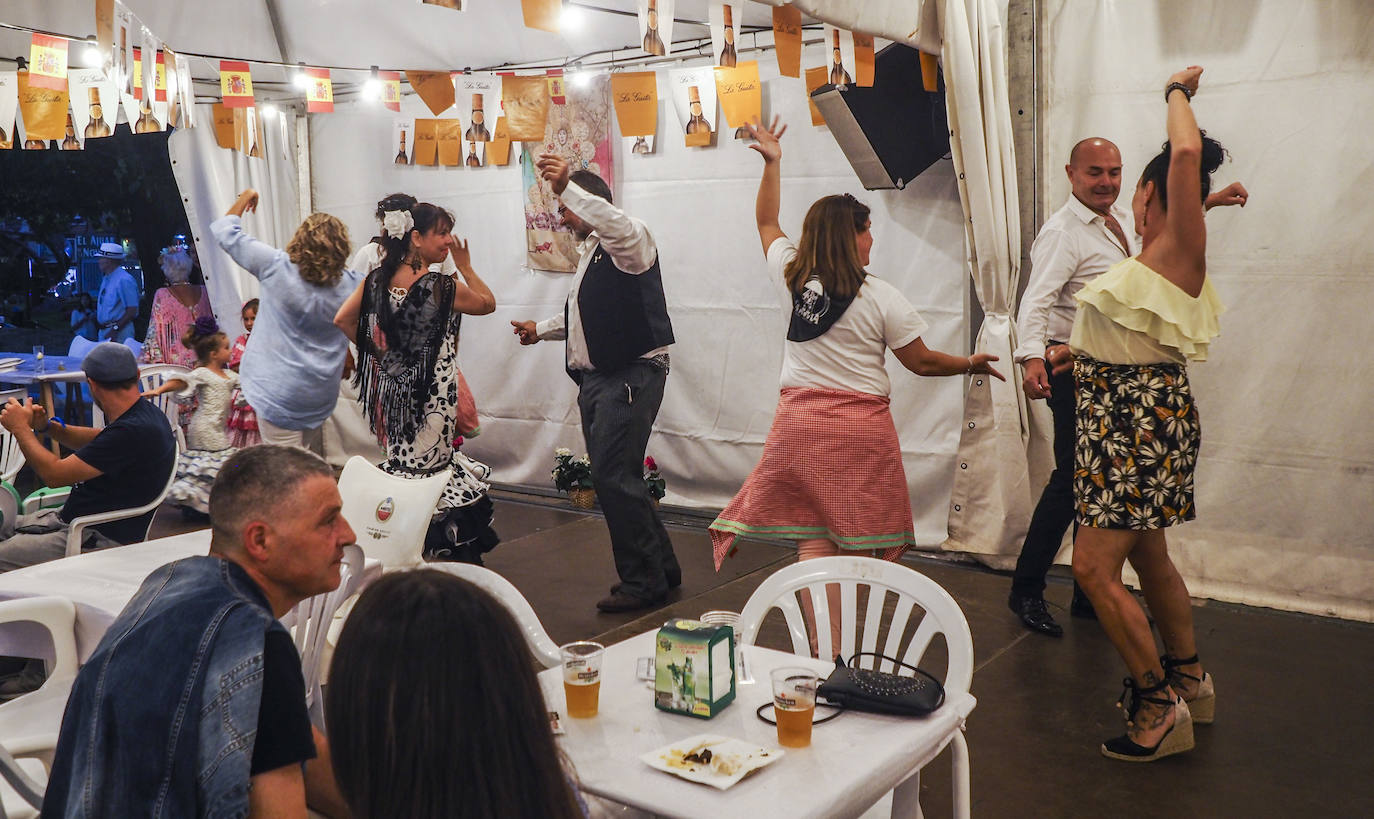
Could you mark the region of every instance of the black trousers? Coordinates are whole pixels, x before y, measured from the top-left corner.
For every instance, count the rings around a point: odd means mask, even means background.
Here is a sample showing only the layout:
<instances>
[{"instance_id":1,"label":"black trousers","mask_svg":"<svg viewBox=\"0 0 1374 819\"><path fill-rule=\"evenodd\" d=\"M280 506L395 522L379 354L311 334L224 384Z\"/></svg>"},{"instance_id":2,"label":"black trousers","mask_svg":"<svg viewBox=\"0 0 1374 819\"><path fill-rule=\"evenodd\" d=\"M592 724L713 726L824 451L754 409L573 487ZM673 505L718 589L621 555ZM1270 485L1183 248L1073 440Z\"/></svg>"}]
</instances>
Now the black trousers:
<instances>
[{"instance_id":1,"label":"black trousers","mask_svg":"<svg viewBox=\"0 0 1374 819\"><path fill-rule=\"evenodd\" d=\"M1074 469L1075 417L1074 377L1071 369L1059 375L1050 375L1051 394L1047 401L1052 412L1054 436L1053 447L1055 466L1035 508L1013 577L1012 593L1025 596L1043 596L1048 572L1068 527L1074 521L1075 511L1072 478Z\"/></svg>"},{"instance_id":2,"label":"black trousers","mask_svg":"<svg viewBox=\"0 0 1374 819\"><path fill-rule=\"evenodd\" d=\"M610 532L614 561L624 592L648 600L657 600L669 591L668 576L680 579L681 571L669 537L652 503L643 478L643 464L648 440L663 397L668 371L646 361L636 361L614 372L588 371L582 373L578 401L584 437L591 462L592 479Z\"/></svg>"}]
</instances>

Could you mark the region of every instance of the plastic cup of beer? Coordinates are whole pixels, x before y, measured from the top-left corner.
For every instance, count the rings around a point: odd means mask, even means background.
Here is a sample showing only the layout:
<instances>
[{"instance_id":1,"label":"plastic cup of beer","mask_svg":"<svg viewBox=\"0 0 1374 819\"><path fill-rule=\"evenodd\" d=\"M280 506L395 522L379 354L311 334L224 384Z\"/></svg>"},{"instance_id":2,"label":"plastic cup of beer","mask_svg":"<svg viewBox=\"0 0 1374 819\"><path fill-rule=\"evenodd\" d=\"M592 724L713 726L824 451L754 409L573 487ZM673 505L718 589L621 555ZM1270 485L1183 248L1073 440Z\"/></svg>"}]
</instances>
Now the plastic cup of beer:
<instances>
[{"instance_id":1,"label":"plastic cup of beer","mask_svg":"<svg viewBox=\"0 0 1374 819\"><path fill-rule=\"evenodd\" d=\"M595 717L598 712L601 665L605 646L595 642L579 641L560 646L564 676L564 684L568 715L574 718L584 718Z\"/></svg>"},{"instance_id":2,"label":"plastic cup of beer","mask_svg":"<svg viewBox=\"0 0 1374 819\"><path fill-rule=\"evenodd\" d=\"M798 667L783 667L771 671L774 702L774 708L779 744L788 747L806 747L810 745L818 682L818 675L809 669Z\"/></svg>"}]
</instances>

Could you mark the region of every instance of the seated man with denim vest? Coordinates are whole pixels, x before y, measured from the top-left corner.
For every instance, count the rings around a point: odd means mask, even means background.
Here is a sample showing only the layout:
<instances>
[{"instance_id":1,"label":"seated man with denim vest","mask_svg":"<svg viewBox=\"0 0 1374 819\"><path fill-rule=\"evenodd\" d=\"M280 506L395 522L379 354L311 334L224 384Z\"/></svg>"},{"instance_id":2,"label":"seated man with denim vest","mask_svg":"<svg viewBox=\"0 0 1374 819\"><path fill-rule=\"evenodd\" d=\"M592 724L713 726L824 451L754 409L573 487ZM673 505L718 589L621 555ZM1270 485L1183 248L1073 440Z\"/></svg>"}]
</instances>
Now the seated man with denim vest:
<instances>
[{"instance_id":1,"label":"seated man with denim vest","mask_svg":"<svg viewBox=\"0 0 1374 819\"><path fill-rule=\"evenodd\" d=\"M78 675L67 704L43 807L43 817L134 816L306 816L307 806L331 816L347 816L333 779L324 737L310 725L299 655L279 618L304 599L338 587L343 547L354 541L330 467L315 455L295 447L259 446L241 450L224 464L212 487L209 503L213 529L209 555L175 561L153 572L109 629Z\"/></svg>"},{"instance_id":2,"label":"seated man with denim vest","mask_svg":"<svg viewBox=\"0 0 1374 819\"><path fill-rule=\"evenodd\" d=\"M0 413L0 425L12 433L27 462L43 483L49 487L73 486L61 509L44 509L0 524L0 573L64 557L70 522L80 516L144 506L159 496L177 463L176 441L165 414L140 394L138 365L128 346L106 341L95 346L81 362L94 403L104 412L106 426L95 428L67 424L58 417L49 418L43 405L10 399ZM142 515L92 526L84 531L82 548L87 551L144 540L154 510ZM40 433L74 451L61 458L39 440Z\"/></svg>"}]
</instances>

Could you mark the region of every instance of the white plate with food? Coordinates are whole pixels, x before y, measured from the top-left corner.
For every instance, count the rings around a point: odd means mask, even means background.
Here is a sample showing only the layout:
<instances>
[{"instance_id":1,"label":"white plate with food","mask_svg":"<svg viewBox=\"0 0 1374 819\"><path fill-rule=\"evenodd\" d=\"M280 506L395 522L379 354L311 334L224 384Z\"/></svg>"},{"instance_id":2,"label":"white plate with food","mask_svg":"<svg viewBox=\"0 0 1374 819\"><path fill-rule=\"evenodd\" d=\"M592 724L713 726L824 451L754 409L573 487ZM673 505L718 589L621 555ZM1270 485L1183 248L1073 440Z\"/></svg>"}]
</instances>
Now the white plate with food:
<instances>
[{"instance_id":1,"label":"white plate with food","mask_svg":"<svg viewBox=\"0 0 1374 819\"><path fill-rule=\"evenodd\" d=\"M740 740L717 735L706 734L686 738L642 755L640 759L653 768L723 790L728 789L753 771L768 765L785 755L782 749L760 747Z\"/></svg>"}]
</instances>

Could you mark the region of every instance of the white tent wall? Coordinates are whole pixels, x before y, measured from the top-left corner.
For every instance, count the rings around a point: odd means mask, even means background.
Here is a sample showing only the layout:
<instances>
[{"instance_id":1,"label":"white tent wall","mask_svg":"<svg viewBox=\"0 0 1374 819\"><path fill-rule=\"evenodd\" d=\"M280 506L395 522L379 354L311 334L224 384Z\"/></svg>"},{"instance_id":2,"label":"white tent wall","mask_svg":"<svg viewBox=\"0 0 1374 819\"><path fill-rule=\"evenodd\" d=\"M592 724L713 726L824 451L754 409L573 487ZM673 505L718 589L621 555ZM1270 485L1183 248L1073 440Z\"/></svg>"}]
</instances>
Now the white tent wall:
<instances>
[{"instance_id":1,"label":"white tent wall","mask_svg":"<svg viewBox=\"0 0 1374 819\"><path fill-rule=\"evenodd\" d=\"M1232 151L1217 177L1221 184L1240 179L1253 195L1247 207L1213 210L1209 216L1208 272L1227 307L1208 362L1189 367L1204 425L1197 479L1198 520L1170 530L1171 552L1196 596L1374 621L1374 428L1369 424L1368 351L1373 348L1374 258L1368 239L1374 207L1369 140L1374 99L1374 34L1367 1L1271 0L1248 2L1106 4L1084 0L1046 2L1040 36L1049 99L1044 115L1042 213L1051 213L1069 194L1062 168L1071 145L1083 136L1107 136L1121 147L1125 166L1123 196L1129 197L1139 173L1166 136L1162 89L1171 73L1191 63L1206 68L1194 106L1200 125Z\"/></svg>"},{"instance_id":2,"label":"white tent wall","mask_svg":"<svg viewBox=\"0 0 1374 819\"><path fill-rule=\"evenodd\" d=\"M660 247L667 296L677 338L665 398L649 448L668 479L668 502L706 508L723 507L757 461L776 403L785 321L781 289L768 279L752 217L761 162L726 130L714 148L684 148L676 115L661 103L657 154L626 159L616 145L616 202L648 223ZM375 200L398 189L454 210L461 234L471 239L475 267L497 294L498 309L492 316L464 318L460 359L482 412L483 434L464 446L475 457L492 464L497 482L548 487L554 446L582 449L574 385L564 374L562 342L519 348L508 321L561 313L572 276L525 269L522 196L517 144L509 168L394 167L391 116L373 106L348 105L329 115L310 118L315 207L343 217L358 244L376 232ZM967 344L962 218L951 163L940 161L903 191L864 192L827 130L811 126L803 81L779 76L770 54L760 59L766 109L790 124L784 143L782 226L795 236L809 204L821 195L850 191L871 206L875 245L871 269L900 287L932 325L925 338L929 346L962 354ZM917 378L892 361L893 411L900 432L920 543L932 547L943 541L962 409L963 378ZM832 453L836 479L862 484L865 476L848 473L844 453ZM428 116L416 99L407 97L402 115ZM822 54L807 51L805 64L821 64Z\"/></svg>"}]
</instances>

